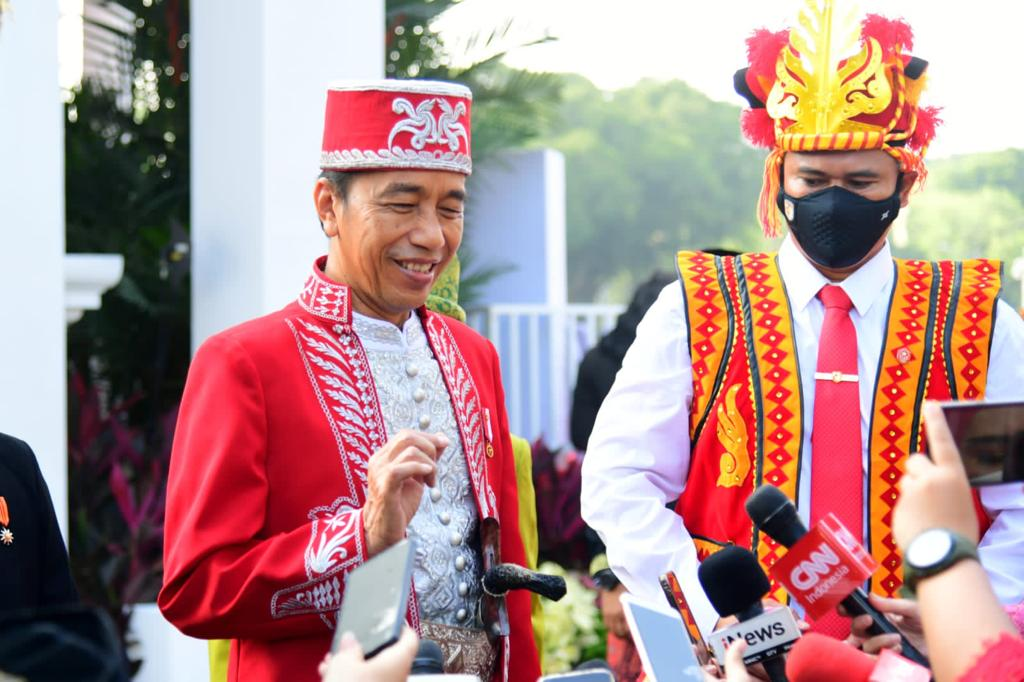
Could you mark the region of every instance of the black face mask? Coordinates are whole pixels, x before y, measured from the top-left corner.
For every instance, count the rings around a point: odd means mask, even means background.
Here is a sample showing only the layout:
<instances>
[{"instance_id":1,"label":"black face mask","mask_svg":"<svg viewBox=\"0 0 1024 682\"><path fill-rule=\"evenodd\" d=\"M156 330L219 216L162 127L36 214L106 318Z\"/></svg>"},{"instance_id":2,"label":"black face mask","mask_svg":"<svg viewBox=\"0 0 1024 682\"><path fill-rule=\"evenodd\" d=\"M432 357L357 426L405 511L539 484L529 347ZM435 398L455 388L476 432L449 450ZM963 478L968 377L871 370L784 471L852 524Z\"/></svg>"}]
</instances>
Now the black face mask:
<instances>
[{"instance_id":1,"label":"black face mask","mask_svg":"<svg viewBox=\"0 0 1024 682\"><path fill-rule=\"evenodd\" d=\"M877 201L870 200L836 185L799 198L792 197L780 188L777 203L787 220L791 231L806 255L820 266L836 269L852 266L863 260L897 217L900 207L900 181L890 198Z\"/></svg>"}]
</instances>

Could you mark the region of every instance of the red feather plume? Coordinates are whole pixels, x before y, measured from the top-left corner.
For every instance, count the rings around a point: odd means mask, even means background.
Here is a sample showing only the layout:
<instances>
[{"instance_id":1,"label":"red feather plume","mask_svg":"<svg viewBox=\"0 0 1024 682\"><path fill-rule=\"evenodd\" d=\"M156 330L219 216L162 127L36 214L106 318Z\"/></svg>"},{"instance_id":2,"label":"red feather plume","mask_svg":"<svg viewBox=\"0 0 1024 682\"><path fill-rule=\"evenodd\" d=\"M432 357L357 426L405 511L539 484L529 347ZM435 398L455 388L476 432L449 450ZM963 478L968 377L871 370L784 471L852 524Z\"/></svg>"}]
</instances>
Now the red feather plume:
<instances>
[{"instance_id":1,"label":"red feather plume","mask_svg":"<svg viewBox=\"0 0 1024 682\"><path fill-rule=\"evenodd\" d=\"M775 137L774 122L765 108L752 108L743 110L741 114L741 129L744 136L751 144L758 147L771 148L775 146Z\"/></svg>"},{"instance_id":2,"label":"red feather plume","mask_svg":"<svg viewBox=\"0 0 1024 682\"><path fill-rule=\"evenodd\" d=\"M887 58L898 48L902 51L909 51L913 49L913 31L909 24L903 19L892 19L876 14L867 14L862 23L861 37L863 42L870 38L874 38L882 48Z\"/></svg>"},{"instance_id":3,"label":"red feather plume","mask_svg":"<svg viewBox=\"0 0 1024 682\"><path fill-rule=\"evenodd\" d=\"M751 71L758 76L766 76L774 81L776 63L782 50L789 42L789 31L785 30L774 32L764 28L760 28L753 31L746 41L747 49L747 55Z\"/></svg>"},{"instance_id":4,"label":"red feather plume","mask_svg":"<svg viewBox=\"0 0 1024 682\"><path fill-rule=\"evenodd\" d=\"M941 111L941 107L931 106L920 107L917 113L917 119L914 132L907 143L908 147L915 150L920 150L924 149L931 143L935 136L936 130L943 122L939 115Z\"/></svg>"}]
</instances>

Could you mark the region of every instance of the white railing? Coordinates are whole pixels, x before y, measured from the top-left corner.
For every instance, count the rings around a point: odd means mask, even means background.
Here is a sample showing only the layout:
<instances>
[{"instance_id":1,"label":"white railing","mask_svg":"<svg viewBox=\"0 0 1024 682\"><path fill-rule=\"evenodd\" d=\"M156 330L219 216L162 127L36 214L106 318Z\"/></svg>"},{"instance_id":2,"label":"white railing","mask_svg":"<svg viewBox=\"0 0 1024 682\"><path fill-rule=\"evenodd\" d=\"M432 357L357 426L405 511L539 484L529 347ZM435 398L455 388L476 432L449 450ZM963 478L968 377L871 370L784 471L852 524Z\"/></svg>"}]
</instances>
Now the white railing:
<instances>
[{"instance_id":1,"label":"white railing","mask_svg":"<svg viewBox=\"0 0 1024 682\"><path fill-rule=\"evenodd\" d=\"M555 447L569 444L569 418L571 398L580 361L587 350L594 346L601 336L612 329L625 306L601 304L570 304L563 306L520 304L500 304L467 311L469 324L492 341L499 353L511 431L531 441L542 436L548 444Z\"/></svg>"}]
</instances>

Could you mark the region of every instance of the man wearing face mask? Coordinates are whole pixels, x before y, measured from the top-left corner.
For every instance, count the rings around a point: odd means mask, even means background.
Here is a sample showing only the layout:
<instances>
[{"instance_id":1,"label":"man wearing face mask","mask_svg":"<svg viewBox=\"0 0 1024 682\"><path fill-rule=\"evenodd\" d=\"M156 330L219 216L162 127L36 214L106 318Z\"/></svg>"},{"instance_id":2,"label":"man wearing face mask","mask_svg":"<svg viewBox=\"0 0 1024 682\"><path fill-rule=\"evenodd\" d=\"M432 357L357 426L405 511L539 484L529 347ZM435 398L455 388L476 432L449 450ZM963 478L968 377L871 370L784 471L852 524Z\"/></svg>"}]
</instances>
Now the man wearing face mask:
<instances>
[{"instance_id":1,"label":"man wearing face mask","mask_svg":"<svg viewBox=\"0 0 1024 682\"><path fill-rule=\"evenodd\" d=\"M854 24L838 19L847 15L828 1L807 3L794 31L755 31L748 41L749 66L736 74L734 85L750 106L742 115L742 132L753 144L770 148L757 214L768 238L781 235L783 218L790 229L777 254L746 254L728 259L697 252L678 253L679 283L668 286L648 313L597 418L583 469L582 515L605 540L610 567L631 592L659 600L658 575L674 569L703 630L710 630L718 619L696 581L698 562L729 543L751 548L766 569L785 551L753 528L743 503L758 484L773 483L794 500L808 526L832 512L864 543L880 565L869 585L878 595L895 596L902 583L902 562L891 533L891 515L906 457L925 447L919 416L924 399L1023 399L1024 391L1024 321L999 297L1001 264L993 260L925 262L893 259L886 235L926 173L923 157L937 125L936 109L919 105L928 63L911 55L912 33L908 24L871 14ZM982 540L978 550L998 595L1007 604L1024 599L1024 500L1018 488L987 488L976 501ZM849 620L833 614L812 625L839 638L850 634ZM785 604L786 592L774 584L771 596Z\"/></svg>"},{"instance_id":2,"label":"man wearing face mask","mask_svg":"<svg viewBox=\"0 0 1024 682\"><path fill-rule=\"evenodd\" d=\"M492 345L461 322L428 310L424 304L462 242L466 176L470 173L470 90L452 83L389 80L338 84L328 89L320 176L313 184L314 209L329 243L294 300L283 309L212 336L198 350L190 368L174 440L167 495L164 583L157 602L166 618L190 636L231 640L227 680L320 680L317 668L329 648L349 572L407 536L415 540L412 594L406 620L422 637L441 646L447 672L474 674L485 682L532 682L540 675L527 594L519 591L500 598L483 592L482 573L498 562L527 563L519 530L517 485L497 355Z\"/></svg>"}]
</instances>

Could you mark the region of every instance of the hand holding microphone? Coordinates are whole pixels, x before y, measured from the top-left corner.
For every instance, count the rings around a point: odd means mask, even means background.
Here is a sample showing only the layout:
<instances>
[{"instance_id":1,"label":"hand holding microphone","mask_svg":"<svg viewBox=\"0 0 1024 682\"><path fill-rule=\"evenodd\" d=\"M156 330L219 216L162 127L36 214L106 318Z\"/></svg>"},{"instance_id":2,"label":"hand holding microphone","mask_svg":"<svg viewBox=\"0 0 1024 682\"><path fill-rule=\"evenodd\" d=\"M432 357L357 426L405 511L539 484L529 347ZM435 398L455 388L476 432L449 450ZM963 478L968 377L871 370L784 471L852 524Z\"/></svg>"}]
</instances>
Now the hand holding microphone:
<instances>
[{"instance_id":1,"label":"hand holding microphone","mask_svg":"<svg viewBox=\"0 0 1024 682\"><path fill-rule=\"evenodd\" d=\"M786 682L785 669L781 656L801 634L788 607L778 607L765 611L761 600L771 587L757 560L749 550L735 546L728 546L703 560L698 569L698 578L711 604L721 616L736 616L738 623L710 634L707 641L720 661L726 658L725 647L736 639L746 640L747 651L743 661L747 664L761 662L771 682Z\"/></svg>"},{"instance_id":2,"label":"hand holding microphone","mask_svg":"<svg viewBox=\"0 0 1024 682\"><path fill-rule=\"evenodd\" d=\"M788 555L775 566L794 564L789 587L795 583L796 589L789 590L812 614L825 607L835 607L833 599L840 590L837 586L859 585L871 572L863 573L863 562L847 550L858 549L863 558L870 559L861 547L851 548L847 539L823 523L815 527L814 541L799 542L809 534L792 502L775 486L763 484L749 497L745 505L748 514L759 530L789 549L792 557ZM922 665L928 666L928 660L881 612L870 603L866 594L860 587L856 587L840 602L849 614L870 616L873 625L867 630L871 635L896 634L900 636L901 652L908 658ZM827 536L840 542L822 542Z\"/></svg>"}]
</instances>

